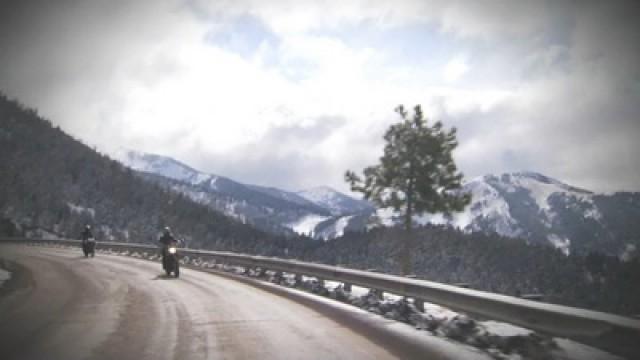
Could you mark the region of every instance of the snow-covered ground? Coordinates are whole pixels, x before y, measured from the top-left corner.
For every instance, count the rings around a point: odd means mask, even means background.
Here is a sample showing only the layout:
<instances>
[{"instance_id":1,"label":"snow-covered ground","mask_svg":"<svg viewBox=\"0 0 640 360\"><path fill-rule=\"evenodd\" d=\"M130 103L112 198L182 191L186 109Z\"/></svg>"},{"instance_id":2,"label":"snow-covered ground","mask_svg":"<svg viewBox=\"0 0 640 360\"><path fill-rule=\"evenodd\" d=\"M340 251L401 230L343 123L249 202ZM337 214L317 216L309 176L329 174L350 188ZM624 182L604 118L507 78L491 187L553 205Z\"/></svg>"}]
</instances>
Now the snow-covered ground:
<instances>
[{"instance_id":1,"label":"snow-covered ground","mask_svg":"<svg viewBox=\"0 0 640 360\"><path fill-rule=\"evenodd\" d=\"M0 269L0 287L2 287L4 283L10 279L11 278L11 274L9 271L2 269Z\"/></svg>"},{"instance_id":2,"label":"snow-covered ground","mask_svg":"<svg viewBox=\"0 0 640 360\"><path fill-rule=\"evenodd\" d=\"M211 175L199 172L173 159L167 157L135 151L120 148L112 154L114 158L132 169L139 171L158 174L169 178L194 184L199 184L211 179L214 186L215 182Z\"/></svg>"},{"instance_id":3,"label":"snow-covered ground","mask_svg":"<svg viewBox=\"0 0 640 360\"><path fill-rule=\"evenodd\" d=\"M345 229L349 223L349 220L353 218L353 216L344 216L339 219L335 224L335 229L334 231L335 237L339 237L343 235Z\"/></svg>"},{"instance_id":4,"label":"snow-covered ground","mask_svg":"<svg viewBox=\"0 0 640 360\"><path fill-rule=\"evenodd\" d=\"M95 209L81 206L70 202L67 203L67 204L70 210L75 213L78 214L83 214L85 213L89 215L93 218L95 218Z\"/></svg>"},{"instance_id":5,"label":"snow-covered ground","mask_svg":"<svg viewBox=\"0 0 640 360\"><path fill-rule=\"evenodd\" d=\"M341 204L342 199L340 198L338 193L334 190L330 188L326 187L317 187L311 189L298 192L298 196L299 195L310 201L314 203L319 204L328 209L334 214L338 214L342 211Z\"/></svg>"},{"instance_id":6,"label":"snow-covered ground","mask_svg":"<svg viewBox=\"0 0 640 360\"><path fill-rule=\"evenodd\" d=\"M492 320L476 321L463 314L439 305L430 303L424 303L424 313L419 314L432 328L428 331L439 337L452 339L473 346L484 343L488 353L495 359L512 360L523 360L529 358L520 353L518 347L505 345L509 343L528 342L535 350L521 350L524 351L545 352L549 359L576 360L622 360L621 358L593 347L563 338L550 338L536 333L535 331L507 323ZM370 312L374 312L389 318L395 318L387 313L383 309L392 309L402 303L403 297L385 292L381 300L377 301L371 298L370 289L353 285L349 294L352 299L347 301ZM329 292L329 297L341 290L342 283L335 281L324 281L324 286ZM309 283L313 283L317 279L303 275L302 280ZM312 292L321 294L318 289L312 287ZM419 320L415 328L421 328ZM358 302L358 298L366 300Z\"/></svg>"},{"instance_id":7,"label":"snow-covered ground","mask_svg":"<svg viewBox=\"0 0 640 360\"><path fill-rule=\"evenodd\" d=\"M593 360L623 360L623 359L606 352L600 350L574 341L562 338L554 338L554 340L559 349L558 351L560 356L564 355L566 359Z\"/></svg>"},{"instance_id":8,"label":"snow-covered ground","mask_svg":"<svg viewBox=\"0 0 640 360\"><path fill-rule=\"evenodd\" d=\"M562 238L555 234L551 234L547 237L554 247L561 250L565 255L569 255L570 253L570 246L571 242L569 238L564 237Z\"/></svg>"},{"instance_id":9,"label":"snow-covered ground","mask_svg":"<svg viewBox=\"0 0 640 360\"><path fill-rule=\"evenodd\" d=\"M26 238L40 239L51 240L60 239L60 236L54 233L44 229L37 228L37 229L28 230L24 233Z\"/></svg>"},{"instance_id":10,"label":"snow-covered ground","mask_svg":"<svg viewBox=\"0 0 640 360\"><path fill-rule=\"evenodd\" d=\"M299 234L313 235L315 227L320 223L328 219L330 217L319 215L312 214L305 216L294 222L287 224L287 227L291 228L295 232Z\"/></svg>"},{"instance_id":11,"label":"snow-covered ground","mask_svg":"<svg viewBox=\"0 0 640 360\"><path fill-rule=\"evenodd\" d=\"M317 205L330 211L332 215L337 215L354 214L373 209L371 205L364 201L353 198L326 186L321 186L297 192L298 195L308 200Z\"/></svg>"}]
</instances>

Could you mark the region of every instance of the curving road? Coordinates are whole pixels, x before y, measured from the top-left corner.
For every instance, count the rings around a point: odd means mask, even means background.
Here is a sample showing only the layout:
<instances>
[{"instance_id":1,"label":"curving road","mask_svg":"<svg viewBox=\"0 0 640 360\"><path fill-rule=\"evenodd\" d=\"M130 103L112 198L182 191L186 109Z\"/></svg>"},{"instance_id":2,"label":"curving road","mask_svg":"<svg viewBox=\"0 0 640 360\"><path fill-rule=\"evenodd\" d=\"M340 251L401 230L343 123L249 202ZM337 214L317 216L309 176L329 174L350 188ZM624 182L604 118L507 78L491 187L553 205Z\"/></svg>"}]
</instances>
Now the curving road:
<instances>
[{"instance_id":1,"label":"curving road","mask_svg":"<svg viewBox=\"0 0 640 360\"><path fill-rule=\"evenodd\" d=\"M3 360L16 359L377 359L400 358L433 359L486 358L481 353L414 330L407 326L328 300L315 297L302 292L248 279L235 279L231 276L184 269L179 280L162 277L159 264L143 260L101 254L86 260L78 250L9 245L0 245L0 257L16 268L13 278L0 292L0 353Z\"/></svg>"}]
</instances>

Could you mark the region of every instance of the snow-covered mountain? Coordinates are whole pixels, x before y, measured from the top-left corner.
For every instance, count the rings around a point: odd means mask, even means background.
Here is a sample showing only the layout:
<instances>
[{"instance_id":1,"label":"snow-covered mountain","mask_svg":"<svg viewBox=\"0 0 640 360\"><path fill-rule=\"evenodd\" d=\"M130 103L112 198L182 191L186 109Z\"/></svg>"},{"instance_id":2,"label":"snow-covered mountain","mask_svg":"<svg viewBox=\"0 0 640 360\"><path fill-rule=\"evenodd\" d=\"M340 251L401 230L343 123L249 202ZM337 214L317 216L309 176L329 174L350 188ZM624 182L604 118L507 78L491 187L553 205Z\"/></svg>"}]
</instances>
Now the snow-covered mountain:
<instances>
[{"instance_id":1,"label":"snow-covered mountain","mask_svg":"<svg viewBox=\"0 0 640 360\"><path fill-rule=\"evenodd\" d=\"M343 215L364 213L373 211L375 208L369 203L365 201L355 199L326 186L322 186L297 192L298 195L330 211L332 215L338 216Z\"/></svg>"},{"instance_id":2,"label":"snow-covered mountain","mask_svg":"<svg viewBox=\"0 0 640 360\"><path fill-rule=\"evenodd\" d=\"M152 173L176 180L185 182L196 185L199 185L205 182L209 182L210 186L214 189L218 177L213 175L200 172L184 164L169 157L130 150L120 148L111 156L116 160L133 169L141 172Z\"/></svg>"},{"instance_id":3,"label":"snow-covered mountain","mask_svg":"<svg viewBox=\"0 0 640 360\"><path fill-rule=\"evenodd\" d=\"M370 217L375 211L375 207L367 201L355 199L326 186L323 186L297 192L298 195L328 210L332 216L322 216L312 215L305 217L294 223L290 224L292 228L299 233L309 234L311 236L318 239L330 239L342 236L347 231L362 231L366 226Z\"/></svg>"},{"instance_id":4,"label":"snow-covered mountain","mask_svg":"<svg viewBox=\"0 0 640 360\"><path fill-rule=\"evenodd\" d=\"M469 232L475 231L494 232L507 237L521 238L533 243L550 243L567 254L574 250L584 251L597 250L620 254L639 241L638 232L633 233L629 228L635 228L633 218L638 219L640 215L640 193L597 194L586 190L571 186L541 174L530 172L517 172L498 175L487 175L465 182L462 191L472 193L472 202L464 211L447 218L441 215L426 215L416 216L415 220L420 224L447 224ZM389 226L398 223L397 215L389 209L378 209L373 223Z\"/></svg>"},{"instance_id":5,"label":"snow-covered mountain","mask_svg":"<svg viewBox=\"0 0 640 360\"><path fill-rule=\"evenodd\" d=\"M112 157L136 171L149 180L182 193L197 202L207 205L244 222L250 223L264 230L277 233L296 233L324 239L342 235L352 219L364 213L368 215L375 210L368 203L351 198L334 190L324 192L324 196L307 196L311 194L319 194L318 191L303 191L296 193L275 188L244 184L225 177L201 172L170 157L127 150L118 150Z\"/></svg>"},{"instance_id":6,"label":"snow-covered mountain","mask_svg":"<svg viewBox=\"0 0 640 360\"><path fill-rule=\"evenodd\" d=\"M445 224L470 232L494 232L504 236L523 239L531 243L551 244L564 252L597 250L620 255L633 248L640 248L640 193L599 194L572 186L538 173L530 172L516 172L497 175L487 175L473 179L465 183L462 191L472 193L472 202L464 211L447 218L441 215L425 214L414 217L417 224ZM140 172L146 178L185 194L194 200L212 207L224 213L268 231L277 233L304 234L320 239L328 239L341 236L347 231L359 231L377 226L395 226L402 221L392 209L375 209L367 202L351 198L328 187L320 187L297 192L292 192L270 187L243 184L225 177L203 173L169 157L130 151L121 151L114 155L122 163Z\"/></svg>"}]
</instances>

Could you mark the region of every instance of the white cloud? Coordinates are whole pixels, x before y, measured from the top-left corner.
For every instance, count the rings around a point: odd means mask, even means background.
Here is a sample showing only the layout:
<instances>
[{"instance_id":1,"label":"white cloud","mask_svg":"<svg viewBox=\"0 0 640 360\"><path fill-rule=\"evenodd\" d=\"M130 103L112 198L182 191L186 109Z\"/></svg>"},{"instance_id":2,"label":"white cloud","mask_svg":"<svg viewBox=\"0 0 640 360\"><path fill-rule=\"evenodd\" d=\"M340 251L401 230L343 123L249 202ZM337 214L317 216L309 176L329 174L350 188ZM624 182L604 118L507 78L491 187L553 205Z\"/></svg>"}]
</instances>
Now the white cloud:
<instances>
[{"instance_id":1,"label":"white cloud","mask_svg":"<svg viewBox=\"0 0 640 360\"><path fill-rule=\"evenodd\" d=\"M444 68L443 73L444 78L447 83L452 83L457 81L469 71L469 67L465 59L461 56L456 56L447 63Z\"/></svg>"},{"instance_id":2,"label":"white cloud","mask_svg":"<svg viewBox=\"0 0 640 360\"><path fill-rule=\"evenodd\" d=\"M111 4L64 2L35 21L29 17L35 8L28 7L24 19L13 17L3 26L24 31L15 38L0 30L0 44L10 51L0 55L0 81L10 96L16 96L83 140L106 150L121 146L175 156L205 170L251 182L297 189L324 183L346 191L342 176L346 169L357 170L376 161L382 152L382 133L397 118L392 109L399 104L423 104L428 116L459 127L461 144L456 156L467 175L532 168L595 189L631 188L640 182L640 169L627 154L638 148L633 139L638 110L638 46L631 35L636 26L623 12L591 5L577 6L568 16L565 4L473 3L429 1L358 1L327 3L291 1L219 1L202 4L166 0L132 4L116 1ZM358 47L344 35L356 27L365 33L386 32L414 37L412 46L422 51L393 54L381 43ZM242 53L215 41L215 35L243 31L242 24L230 27L242 15L263 26L242 38ZM428 32L443 44L426 43L423 33ZM589 159L581 160L584 153L597 163L589 169ZM613 170L621 175L614 181L609 178Z\"/></svg>"}]
</instances>

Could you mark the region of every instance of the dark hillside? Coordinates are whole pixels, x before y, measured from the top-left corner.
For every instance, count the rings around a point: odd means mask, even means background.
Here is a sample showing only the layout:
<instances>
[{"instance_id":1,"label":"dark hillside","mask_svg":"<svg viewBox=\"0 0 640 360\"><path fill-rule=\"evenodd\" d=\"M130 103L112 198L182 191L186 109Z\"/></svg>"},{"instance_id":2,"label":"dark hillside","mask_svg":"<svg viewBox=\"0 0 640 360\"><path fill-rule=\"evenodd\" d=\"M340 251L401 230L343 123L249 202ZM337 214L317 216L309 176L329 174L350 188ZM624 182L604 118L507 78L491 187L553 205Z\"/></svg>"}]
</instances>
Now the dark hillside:
<instances>
[{"instance_id":1,"label":"dark hillside","mask_svg":"<svg viewBox=\"0 0 640 360\"><path fill-rule=\"evenodd\" d=\"M635 255L625 261L615 257L596 252L566 256L561 251L545 245L527 244L523 241L502 237L496 234L476 233L464 233L449 227L439 226L427 226L414 230L413 238L415 248L413 255L413 269L420 278L451 284L466 283L475 289L511 295L538 293L544 295L544 301L629 315L640 314L640 259ZM387 273L399 273L400 267L397 258L400 243L407 235L399 228L374 229L366 233L346 233L343 237L331 240L318 247L310 256L310 260L364 269L375 269Z\"/></svg>"},{"instance_id":2,"label":"dark hillside","mask_svg":"<svg viewBox=\"0 0 640 360\"><path fill-rule=\"evenodd\" d=\"M178 236L184 236L190 247L201 247L215 249L231 249L244 252L266 254L279 254L286 248L292 248L303 243L303 239L285 239L270 235L234 220L204 206L196 204L183 196L147 182L135 175L128 169L73 138L38 115L34 110L28 109L4 96L0 96L0 215L3 219L0 229L5 233L17 235L35 229L42 229L60 236L77 237L84 223L93 224L99 239L139 242L153 242L162 227L171 226Z\"/></svg>"}]
</instances>

